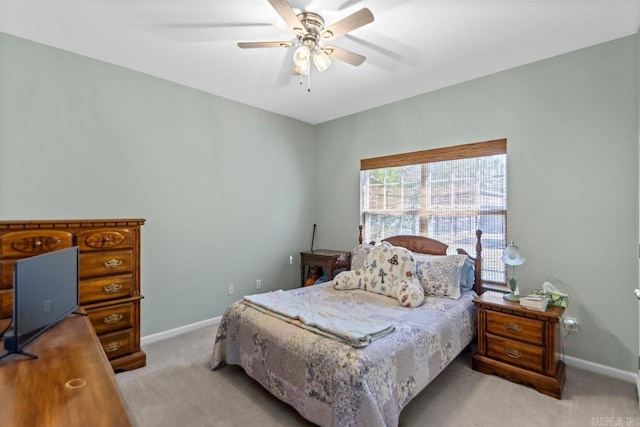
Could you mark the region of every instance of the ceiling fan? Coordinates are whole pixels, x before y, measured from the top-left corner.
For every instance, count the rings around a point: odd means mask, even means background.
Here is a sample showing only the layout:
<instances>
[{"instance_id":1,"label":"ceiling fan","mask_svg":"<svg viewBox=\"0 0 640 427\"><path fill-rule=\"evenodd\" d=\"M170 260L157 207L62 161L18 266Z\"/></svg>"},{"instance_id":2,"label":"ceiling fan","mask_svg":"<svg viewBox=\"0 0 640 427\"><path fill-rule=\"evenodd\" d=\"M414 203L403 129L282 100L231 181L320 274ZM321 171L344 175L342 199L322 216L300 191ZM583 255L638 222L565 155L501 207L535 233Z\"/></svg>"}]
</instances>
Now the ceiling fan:
<instances>
[{"instance_id":1,"label":"ceiling fan","mask_svg":"<svg viewBox=\"0 0 640 427\"><path fill-rule=\"evenodd\" d=\"M310 65L312 60L319 72L326 70L331 64L331 57L355 66L359 66L365 61L365 57L356 53L331 45L324 45L323 42L327 42L374 21L374 16L368 8L363 8L341 20L325 28L323 18L318 14L310 12L303 12L296 14L286 0L267 0L297 36L297 41L239 42L237 47L244 48L270 48L277 47L288 48L294 46L299 46L293 57L293 74L302 76L310 74Z\"/></svg>"}]
</instances>

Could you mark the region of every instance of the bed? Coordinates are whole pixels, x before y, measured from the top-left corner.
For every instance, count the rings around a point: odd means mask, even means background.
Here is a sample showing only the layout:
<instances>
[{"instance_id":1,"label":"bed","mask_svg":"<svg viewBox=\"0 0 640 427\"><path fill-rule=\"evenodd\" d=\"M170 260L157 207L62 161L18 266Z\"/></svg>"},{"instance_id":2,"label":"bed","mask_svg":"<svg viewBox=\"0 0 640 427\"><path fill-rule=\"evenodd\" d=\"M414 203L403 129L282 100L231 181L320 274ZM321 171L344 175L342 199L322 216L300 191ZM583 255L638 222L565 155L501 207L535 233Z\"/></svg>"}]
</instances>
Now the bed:
<instances>
[{"instance_id":1,"label":"bed","mask_svg":"<svg viewBox=\"0 0 640 427\"><path fill-rule=\"evenodd\" d=\"M427 296L418 308L405 308L391 297L359 289L336 290L332 281L284 292L300 301L315 305L337 307L362 319L390 322L394 331L359 348L315 333L240 301L231 305L223 315L215 339L211 365L214 370L228 364L238 365L276 397L292 406L305 418L318 425L347 426L397 426L401 410L445 368L474 338L476 331L476 310L471 300L483 291L480 278L482 249L479 230L476 234L476 253L474 258L459 248L456 252L473 260L472 289L461 293L459 299ZM403 247L415 254L447 255L448 245L432 239L415 236L396 236L384 239L395 247ZM360 232L359 244L353 251L364 246Z\"/></svg>"}]
</instances>

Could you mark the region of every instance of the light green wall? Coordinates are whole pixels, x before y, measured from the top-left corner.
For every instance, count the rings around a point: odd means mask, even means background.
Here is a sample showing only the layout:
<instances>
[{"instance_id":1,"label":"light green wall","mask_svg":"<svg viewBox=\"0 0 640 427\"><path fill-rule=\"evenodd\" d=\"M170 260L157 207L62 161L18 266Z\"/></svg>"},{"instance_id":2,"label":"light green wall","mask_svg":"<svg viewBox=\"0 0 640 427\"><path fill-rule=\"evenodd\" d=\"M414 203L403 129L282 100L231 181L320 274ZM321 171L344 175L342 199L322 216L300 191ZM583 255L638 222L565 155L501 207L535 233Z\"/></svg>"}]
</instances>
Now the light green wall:
<instances>
[{"instance_id":1,"label":"light green wall","mask_svg":"<svg viewBox=\"0 0 640 427\"><path fill-rule=\"evenodd\" d=\"M142 335L147 335L221 315L228 304L246 294L255 292L255 280L261 278L265 291L299 283L299 267L288 263L289 256L308 248L314 216L312 187L315 171L308 159L313 158L313 142L298 136L315 131L312 126L122 68L6 35L0 35L0 219L19 219L141 217L148 219L142 231ZM227 296L227 284L235 284L236 295Z\"/></svg>"},{"instance_id":2,"label":"light green wall","mask_svg":"<svg viewBox=\"0 0 640 427\"><path fill-rule=\"evenodd\" d=\"M515 240L527 260L517 271L520 287L524 292L541 287L543 280L553 277L565 284L571 302L567 314L578 318L582 326L580 332L567 337L565 349L567 355L629 371L637 369L638 343L638 303L632 294L638 282L638 39L632 36L503 72L317 126L318 142L316 157L319 165L330 166L331 173L318 173L317 211L320 246L351 247L359 221L358 191L359 159L501 138L508 138L508 237Z\"/></svg>"},{"instance_id":3,"label":"light green wall","mask_svg":"<svg viewBox=\"0 0 640 427\"><path fill-rule=\"evenodd\" d=\"M262 278L264 291L298 283L298 251L308 249L313 221L318 223L315 247L352 248L357 237L359 160L365 158L499 138L508 138L509 186L509 238L515 239L527 259L517 273L524 292L538 286L551 276L563 282L572 299L568 314L581 320L582 331L567 338L565 354L628 371L635 371L638 349L638 308L632 292L638 283L638 83L638 37L634 36L542 61L316 126L311 126L125 69L0 34L0 219L143 217L149 219L143 230L143 336L220 315L228 304L243 294L255 292L255 279ZM226 296L226 285L234 282L237 296ZM297 137L302 133L317 136L307 140ZM294 255L294 265L287 264L289 253Z\"/></svg>"}]
</instances>

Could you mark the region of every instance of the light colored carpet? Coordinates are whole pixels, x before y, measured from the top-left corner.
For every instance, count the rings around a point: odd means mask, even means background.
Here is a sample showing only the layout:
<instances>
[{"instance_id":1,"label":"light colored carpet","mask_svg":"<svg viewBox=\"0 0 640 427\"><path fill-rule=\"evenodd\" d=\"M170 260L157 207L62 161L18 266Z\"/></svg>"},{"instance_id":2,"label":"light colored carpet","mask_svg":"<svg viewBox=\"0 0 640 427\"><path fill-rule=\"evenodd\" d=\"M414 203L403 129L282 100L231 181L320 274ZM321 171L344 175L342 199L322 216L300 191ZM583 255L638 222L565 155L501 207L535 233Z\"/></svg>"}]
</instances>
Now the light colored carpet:
<instances>
[{"instance_id":1,"label":"light colored carpet","mask_svg":"<svg viewBox=\"0 0 640 427\"><path fill-rule=\"evenodd\" d=\"M147 366L133 371L118 373L116 379L133 423L138 427L245 426L298 426L311 425L292 408L271 395L259 384L247 376L241 368L229 365L213 372L209 366L216 329L214 325L144 347L147 357ZM471 353L464 352L401 412L400 426L560 426L565 427L603 425L640 426L640 415L635 385L574 368L568 367L562 401L540 394L531 388L471 370Z\"/></svg>"}]
</instances>

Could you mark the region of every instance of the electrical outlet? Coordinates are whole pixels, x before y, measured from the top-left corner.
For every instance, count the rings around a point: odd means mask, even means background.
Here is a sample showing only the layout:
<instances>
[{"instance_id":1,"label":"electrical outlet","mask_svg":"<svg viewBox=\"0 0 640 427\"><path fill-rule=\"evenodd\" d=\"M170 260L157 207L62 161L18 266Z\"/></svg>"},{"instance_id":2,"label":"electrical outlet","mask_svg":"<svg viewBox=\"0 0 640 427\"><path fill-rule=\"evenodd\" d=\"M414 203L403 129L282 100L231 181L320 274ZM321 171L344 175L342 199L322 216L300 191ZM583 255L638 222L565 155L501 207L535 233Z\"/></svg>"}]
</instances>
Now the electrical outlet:
<instances>
[{"instance_id":1,"label":"electrical outlet","mask_svg":"<svg viewBox=\"0 0 640 427\"><path fill-rule=\"evenodd\" d=\"M257 279L256 282L256 289L261 289L262 285L262 283L261 279Z\"/></svg>"},{"instance_id":2,"label":"electrical outlet","mask_svg":"<svg viewBox=\"0 0 640 427\"><path fill-rule=\"evenodd\" d=\"M50 313L52 308L52 301L50 300L44 300L44 312L46 313Z\"/></svg>"},{"instance_id":3,"label":"electrical outlet","mask_svg":"<svg viewBox=\"0 0 640 427\"><path fill-rule=\"evenodd\" d=\"M228 286L228 295L230 295L234 294L234 286L235 285L231 284L229 285Z\"/></svg>"},{"instance_id":4,"label":"electrical outlet","mask_svg":"<svg viewBox=\"0 0 640 427\"><path fill-rule=\"evenodd\" d=\"M568 317L564 319L564 325L566 330L573 332L577 332L579 327L579 323L578 319L569 317Z\"/></svg>"},{"instance_id":5,"label":"electrical outlet","mask_svg":"<svg viewBox=\"0 0 640 427\"><path fill-rule=\"evenodd\" d=\"M289 263L290 265L293 264L293 258L291 254L289 257Z\"/></svg>"}]
</instances>

